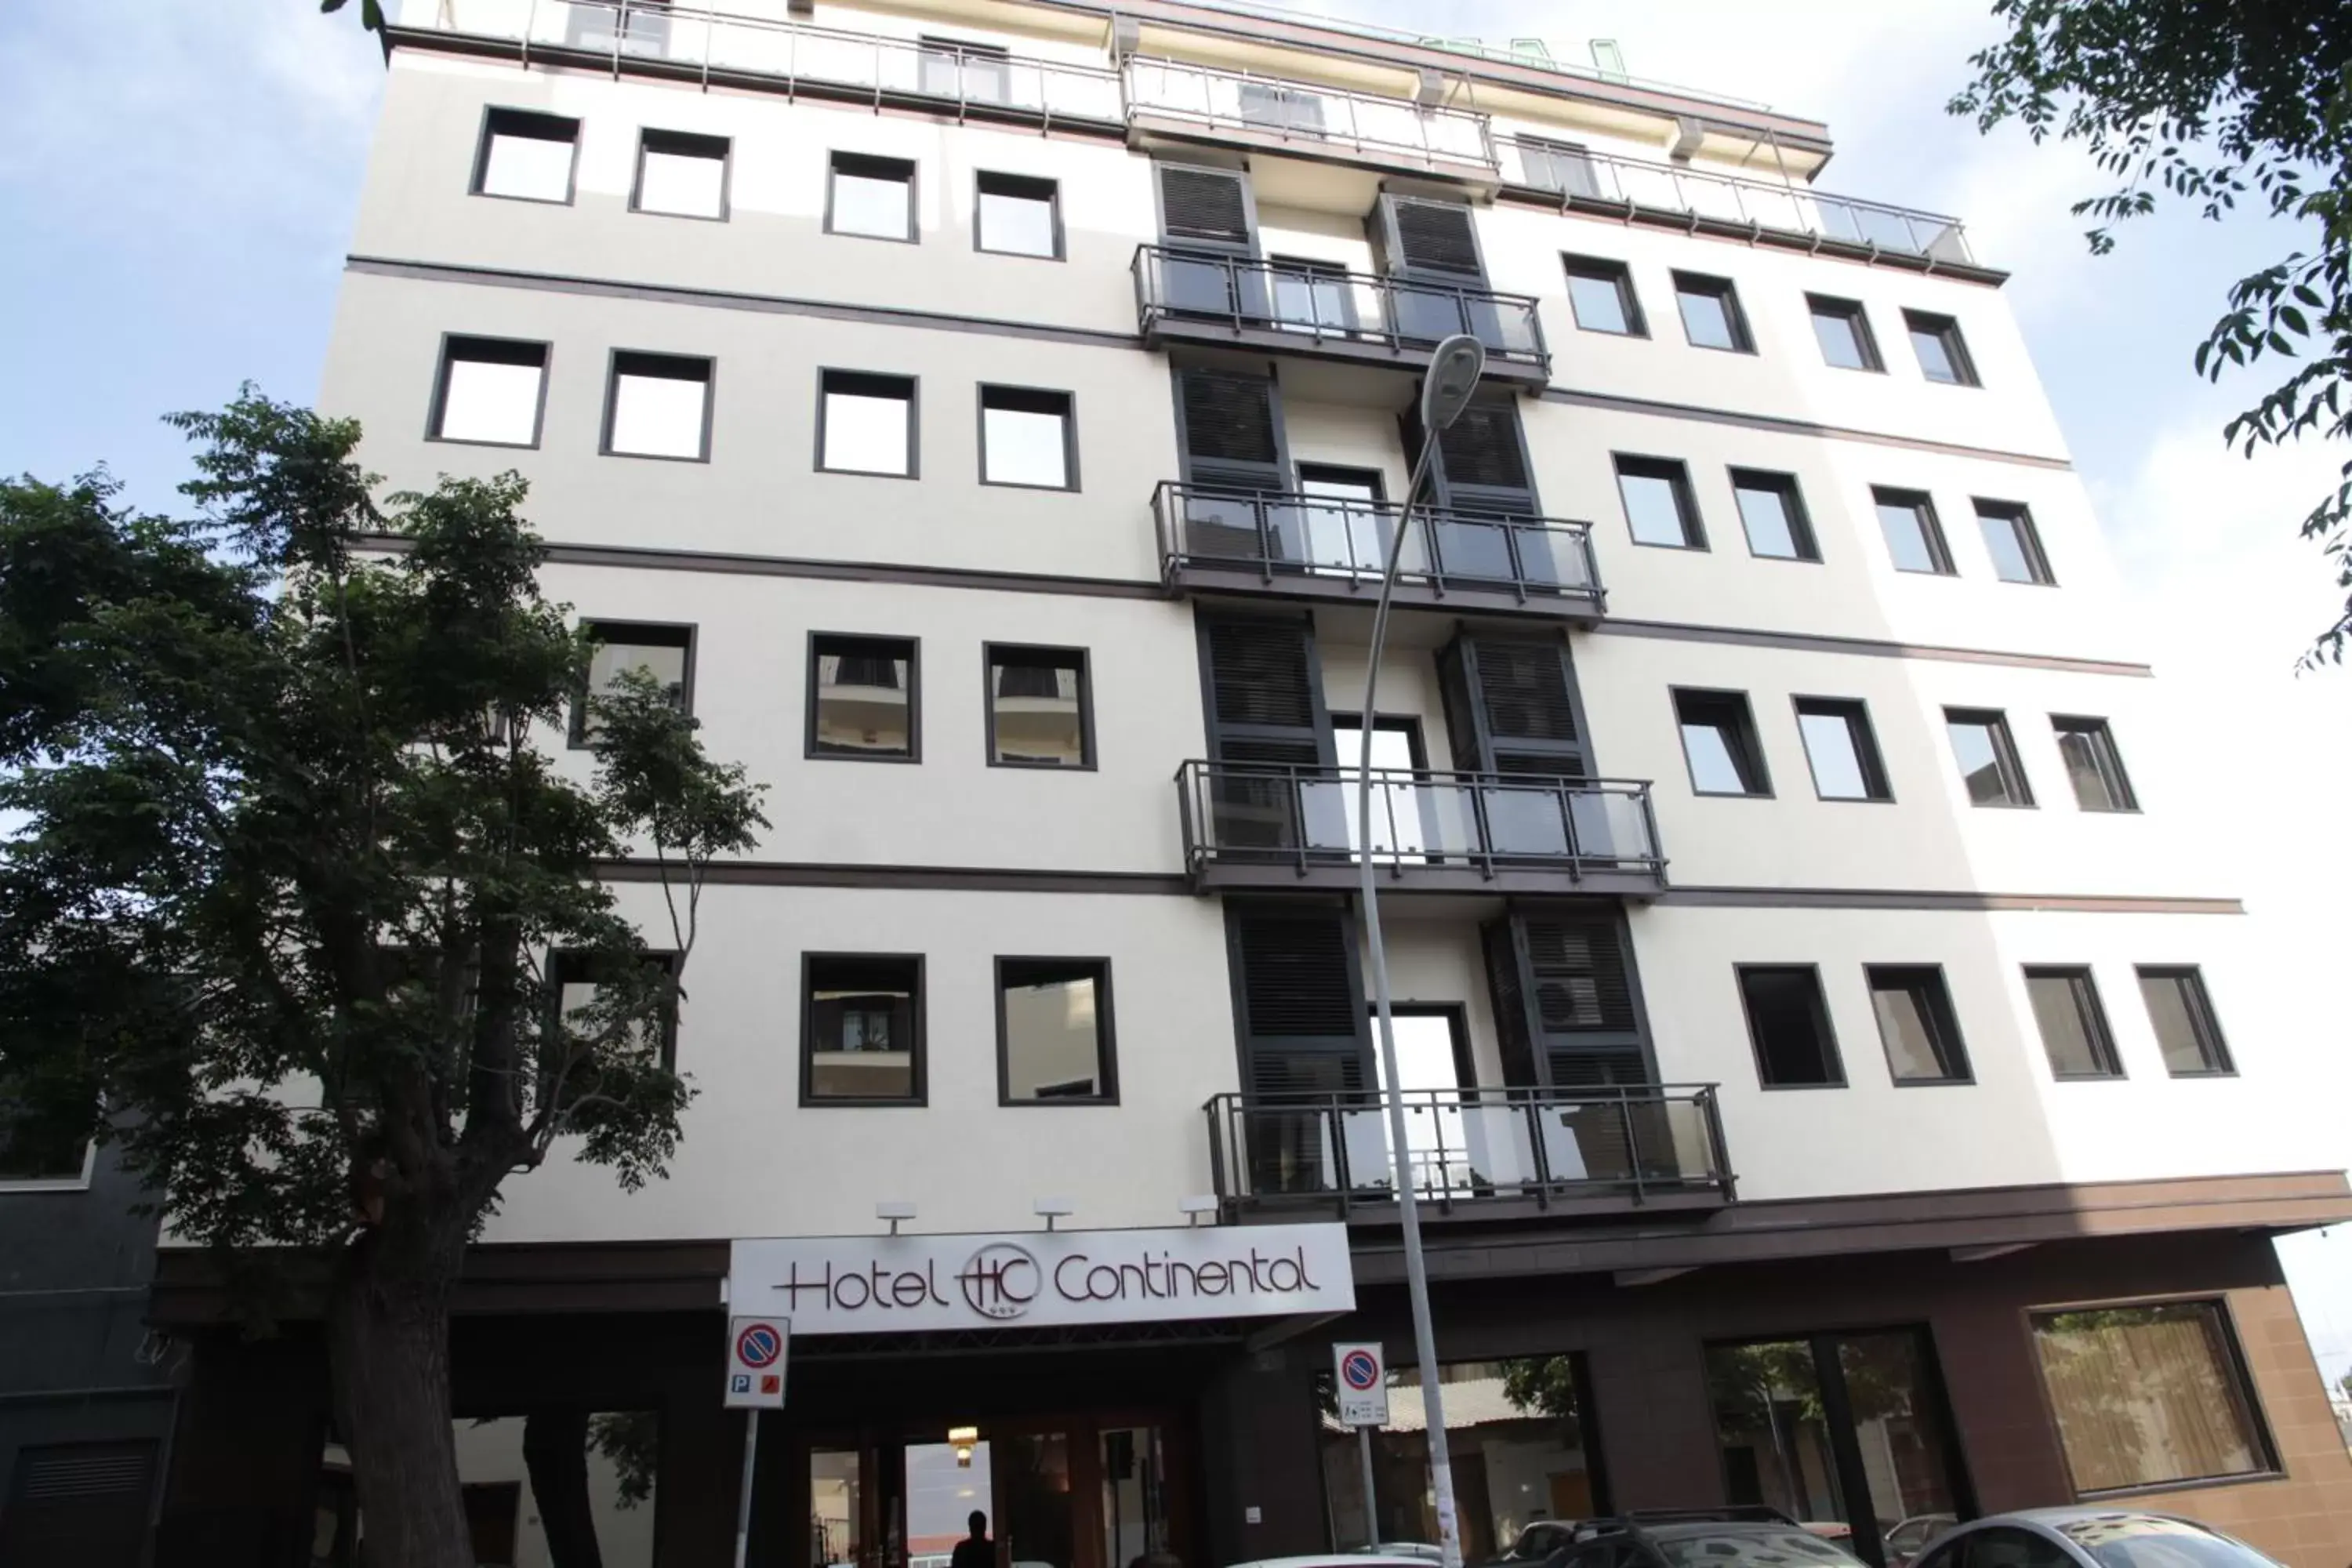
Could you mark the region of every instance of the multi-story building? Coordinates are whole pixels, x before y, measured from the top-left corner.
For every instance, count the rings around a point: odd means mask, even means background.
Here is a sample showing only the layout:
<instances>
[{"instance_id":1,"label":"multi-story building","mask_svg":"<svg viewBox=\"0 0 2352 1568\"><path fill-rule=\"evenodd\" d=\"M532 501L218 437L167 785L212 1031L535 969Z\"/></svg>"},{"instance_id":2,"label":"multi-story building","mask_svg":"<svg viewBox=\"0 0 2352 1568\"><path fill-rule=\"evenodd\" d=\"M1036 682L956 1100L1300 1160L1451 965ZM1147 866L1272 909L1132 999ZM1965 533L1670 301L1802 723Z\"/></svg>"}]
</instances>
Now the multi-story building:
<instances>
[{"instance_id":1,"label":"multi-story building","mask_svg":"<svg viewBox=\"0 0 2352 1568\"><path fill-rule=\"evenodd\" d=\"M397 487L517 468L551 553L544 583L626 663L663 671L720 754L770 785L772 829L709 888L673 1049L698 1090L668 1178L635 1194L566 1161L511 1181L475 1260L453 1351L468 1500L483 1562L541 1562L586 1511L610 1563L718 1564L733 1547L745 1418L721 1407L731 1310L793 1318L786 1407L766 1416L752 1477L751 1560L796 1568L929 1563L985 1509L1008 1563L1119 1568L1149 1548L1210 1564L1432 1532L1418 1402L1401 1393L1364 1468L1328 1395L1333 1342L1380 1340L1413 1386L1384 1103L1405 1098L1467 1550L1494 1552L1532 1522L1614 1509L1759 1500L1851 1529L1874 1563L1902 1520L2111 1495L2198 1512L2311 1568L2352 1552L2352 1476L2269 1239L2352 1210L2297 1061L2306 1041L2250 942L2208 759L2136 653L2092 511L1990 264L1952 220L1817 192L1827 129L1751 105L1495 52L1181 0L733 0L735 14L582 0L405 0L321 397ZM214 1331L200 1260L166 1250L153 1314L194 1344L166 1513L166 1560L349 1562L353 1523L313 1340ZM1406 513L1418 384L1439 338L1465 331L1486 347L1481 394L1435 441L1424 505ZM1401 1033L1397 1084L1374 1068L1353 889L1361 852L1376 857ZM1402 577L1373 713L1363 710L1373 575L1402 529ZM1380 767L1369 847L1349 819L1349 764L1369 723ZM661 931L656 890L615 868L631 905Z\"/></svg>"}]
</instances>

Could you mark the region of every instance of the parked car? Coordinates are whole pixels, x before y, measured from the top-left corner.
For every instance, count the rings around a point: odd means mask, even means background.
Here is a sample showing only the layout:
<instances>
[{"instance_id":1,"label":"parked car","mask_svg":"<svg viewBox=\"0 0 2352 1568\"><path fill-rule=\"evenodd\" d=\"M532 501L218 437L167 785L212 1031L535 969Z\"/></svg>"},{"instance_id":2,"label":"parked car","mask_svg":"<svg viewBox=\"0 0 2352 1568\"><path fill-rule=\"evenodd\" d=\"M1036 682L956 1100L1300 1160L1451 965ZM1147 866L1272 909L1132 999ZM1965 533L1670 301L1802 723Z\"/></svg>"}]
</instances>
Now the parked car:
<instances>
[{"instance_id":1,"label":"parked car","mask_svg":"<svg viewBox=\"0 0 2352 1568\"><path fill-rule=\"evenodd\" d=\"M1932 1512L1908 1516L1882 1531L1882 1542L1886 1561L1885 1568L1906 1568L1932 1543L1957 1525L1957 1515L1948 1512Z\"/></svg>"},{"instance_id":2,"label":"parked car","mask_svg":"<svg viewBox=\"0 0 2352 1568\"><path fill-rule=\"evenodd\" d=\"M1510 1552L1495 1562L1499 1568L1861 1568L1860 1560L1844 1547L1780 1512L1767 1508L1736 1507L1708 1510L1644 1510L1569 1524L1549 1521L1528 1527Z\"/></svg>"},{"instance_id":3,"label":"parked car","mask_svg":"<svg viewBox=\"0 0 2352 1568\"><path fill-rule=\"evenodd\" d=\"M1951 1528L1916 1560L1918 1568L2280 1568L2276 1562L2246 1543L2189 1519L2132 1510L2081 1505L2032 1510L1990 1516Z\"/></svg>"}]
</instances>

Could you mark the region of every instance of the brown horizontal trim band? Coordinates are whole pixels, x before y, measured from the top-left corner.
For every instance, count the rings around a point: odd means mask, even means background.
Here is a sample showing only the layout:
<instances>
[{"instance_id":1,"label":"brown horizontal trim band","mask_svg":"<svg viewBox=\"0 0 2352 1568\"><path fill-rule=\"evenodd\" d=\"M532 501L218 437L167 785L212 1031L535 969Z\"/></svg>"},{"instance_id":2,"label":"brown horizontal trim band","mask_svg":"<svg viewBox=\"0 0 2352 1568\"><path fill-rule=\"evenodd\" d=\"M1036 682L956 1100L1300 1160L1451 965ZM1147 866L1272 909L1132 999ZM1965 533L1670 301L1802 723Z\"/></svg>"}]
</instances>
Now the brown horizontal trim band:
<instances>
[{"instance_id":1,"label":"brown horizontal trim band","mask_svg":"<svg viewBox=\"0 0 2352 1568\"><path fill-rule=\"evenodd\" d=\"M1700 641L1796 650L1999 665L2092 674L2147 678L2154 671L2145 663L1911 643L1832 635L1633 619L1610 616L1593 623L1592 630L1601 633L1680 641Z\"/></svg>"},{"instance_id":2,"label":"brown horizontal trim band","mask_svg":"<svg viewBox=\"0 0 2352 1568\"><path fill-rule=\"evenodd\" d=\"M2122 895L2014 894L1963 890L1860 889L1700 886L1671 887L1652 901L1698 907L1864 910L2242 915L2247 911L2237 898Z\"/></svg>"},{"instance_id":3,"label":"brown horizontal trim band","mask_svg":"<svg viewBox=\"0 0 2352 1568\"><path fill-rule=\"evenodd\" d=\"M1067 870L1020 868L956 868L760 861L714 861L705 878L709 884L788 887L1020 893L1064 893L1192 897L1194 891L1185 876L1161 873ZM599 862L596 874L609 882L659 881L662 868L651 860L631 858Z\"/></svg>"},{"instance_id":4,"label":"brown horizontal trim band","mask_svg":"<svg viewBox=\"0 0 2352 1568\"><path fill-rule=\"evenodd\" d=\"M1805 420L1577 389L1553 384L1533 395L1545 400L1593 408L1697 421L1781 434L1807 436L2013 464L2054 471L2072 472L2074 466L2066 458L2009 451L1824 424Z\"/></svg>"}]
</instances>

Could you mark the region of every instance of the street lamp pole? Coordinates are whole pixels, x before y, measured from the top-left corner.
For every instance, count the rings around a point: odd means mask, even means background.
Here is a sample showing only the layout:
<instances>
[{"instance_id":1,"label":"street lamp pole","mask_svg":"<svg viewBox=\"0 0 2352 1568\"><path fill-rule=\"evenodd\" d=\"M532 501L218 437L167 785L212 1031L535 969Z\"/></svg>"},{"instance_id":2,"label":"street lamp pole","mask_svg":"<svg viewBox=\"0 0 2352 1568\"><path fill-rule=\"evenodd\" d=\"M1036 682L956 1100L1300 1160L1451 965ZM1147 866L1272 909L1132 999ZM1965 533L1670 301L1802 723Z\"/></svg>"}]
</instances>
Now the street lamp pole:
<instances>
[{"instance_id":1,"label":"street lamp pole","mask_svg":"<svg viewBox=\"0 0 2352 1568\"><path fill-rule=\"evenodd\" d=\"M1423 434L1381 576L1371 630L1360 723L1358 853L1361 909L1373 990L1381 1061L1385 1083L1393 1174L1423 1405L1425 1437L1439 1528L1443 1568L1462 1568L1462 1555L1436 1351L1399 1072L1378 894L1371 823L1371 755L1378 677L1391 604L1409 531L1411 515L1430 466L1440 432L1453 423L1477 387L1486 359L1482 344L1473 336L1458 333L1439 343L1421 391L1420 412ZM1365 1502L1368 1519L1375 1510L1369 1491Z\"/></svg>"}]
</instances>

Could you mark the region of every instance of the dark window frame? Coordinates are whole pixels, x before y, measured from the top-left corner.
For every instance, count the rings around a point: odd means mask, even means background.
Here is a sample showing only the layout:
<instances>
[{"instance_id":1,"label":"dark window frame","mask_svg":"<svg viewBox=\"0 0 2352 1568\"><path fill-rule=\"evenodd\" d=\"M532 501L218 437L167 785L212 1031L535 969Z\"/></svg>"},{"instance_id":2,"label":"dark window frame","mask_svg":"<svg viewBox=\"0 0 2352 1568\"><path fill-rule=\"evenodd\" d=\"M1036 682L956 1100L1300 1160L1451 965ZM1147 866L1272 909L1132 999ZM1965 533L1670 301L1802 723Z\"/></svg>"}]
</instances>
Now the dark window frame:
<instances>
[{"instance_id":1,"label":"dark window frame","mask_svg":"<svg viewBox=\"0 0 2352 1568\"><path fill-rule=\"evenodd\" d=\"M68 1194L88 1192L93 1184L98 1144L94 1136L82 1140L80 1158L77 1169L71 1173L52 1173L20 1175L0 1174L0 1194ZM0 1152L8 1147L5 1124L0 1124Z\"/></svg>"},{"instance_id":2,"label":"dark window frame","mask_svg":"<svg viewBox=\"0 0 2352 1568\"><path fill-rule=\"evenodd\" d=\"M2024 503L1971 496L1972 508L1979 521L1980 535L1986 536L1988 555L1993 562L1996 581L2014 585L2053 586L2058 585L2030 507ZM2011 526L2019 552L2025 562L2029 575L2023 579L2001 574L1998 558L1991 553L1990 530L1995 523Z\"/></svg>"},{"instance_id":3,"label":"dark window frame","mask_svg":"<svg viewBox=\"0 0 2352 1568\"><path fill-rule=\"evenodd\" d=\"M829 148L826 165L826 180L822 230L823 234L887 243L920 245L919 163L918 160ZM907 233L897 237L835 228L835 178L845 171L854 177L881 180L894 180L903 169L907 197ZM844 171L845 160L852 166Z\"/></svg>"},{"instance_id":4,"label":"dark window frame","mask_svg":"<svg viewBox=\"0 0 2352 1568\"><path fill-rule=\"evenodd\" d=\"M1885 374L1886 367L1864 301L1854 299L1808 292L1805 296L1810 321L1830 317L1845 321L1852 327L1853 339L1863 363L1851 366L1839 364L1822 353L1826 367L1864 374ZM1818 347L1819 328L1814 329Z\"/></svg>"},{"instance_id":5,"label":"dark window frame","mask_svg":"<svg viewBox=\"0 0 2352 1568\"><path fill-rule=\"evenodd\" d=\"M1977 1081L1947 976L1941 963L1865 963L1864 975L1893 1086L1899 1089L1970 1086ZM1893 1049L1883 1020L1878 1018L1875 999L1882 975L1929 976L1932 982L1931 1005L1921 1011L1932 1034L1937 1037L1937 1053L1949 1070L1942 1077L1906 1077L1896 1070Z\"/></svg>"},{"instance_id":6,"label":"dark window frame","mask_svg":"<svg viewBox=\"0 0 2352 1568\"><path fill-rule=\"evenodd\" d=\"M2056 1082L2122 1082L2128 1077L2116 1045L2092 964L2084 963L2028 963L2020 966L2027 989L2028 1011L2034 1020L2036 1035L2043 1047L2043 1059ZM2097 1067L2092 1071L2061 1071L2051 1051L2051 1044L2042 1026L2039 1009L2032 1003L2032 983L2037 980L2065 980L2086 1042Z\"/></svg>"},{"instance_id":7,"label":"dark window frame","mask_svg":"<svg viewBox=\"0 0 2352 1568\"><path fill-rule=\"evenodd\" d=\"M468 186L468 195L488 199L514 201L543 205L572 205L577 202L577 173L584 126L581 117L557 114L540 109L509 105L486 105L478 129L476 152ZM565 192L562 198L523 195L492 192L484 188L488 172L491 142L500 121L532 121L570 126L571 158L566 176ZM560 140L553 137L541 137L535 140Z\"/></svg>"},{"instance_id":8,"label":"dark window frame","mask_svg":"<svg viewBox=\"0 0 2352 1568\"><path fill-rule=\"evenodd\" d=\"M1079 493L1081 489L1076 393L1064 389L985 382L978 384L975 394L975 418L977 472L982 486L1059 493ZM991 394L1009 394L1018 398L1061 399L1062 442L1066 479L1060 486L988 478L989 461L986 418ZM1013 408L1010 412L1040 412Z\"/></svg>"},{"instance_id":9,"label":"dark window frame","mask_svg":"<svg viewBox=\"0 0 2352 1568\"><path fill-rule=\"evenodd\" d=\"M682 646L685 655L680 683L680 711L692 716L699 638L698 623L630 619L583 615L578 622L583 629L675 633L682 634L683 643L621 638L601 638L630 646L658 647ZM588 696L587 675L584 669L581 683L574 690L567 729L567 750L579 751L591 749L586 729Z\"/></svg>"},{"instance_id":10,"label":"dark window frame","mask_svg":"<svg viewBox=\"0 0 2352 1568\"><path fill-rule=\"evenodd\" d=\"M1983 384L1957 319L1949 315L1906 308L1902 310L1906 334L1924 379L1934 384L1979 387ZM1918 359L1916 340L1923 335L1937 339L1956 374L1949 378L1930 374L1925 361Z\"/></svg>"},{"instance_id":11,"label":"dark window frame","mask_svg":"<svg viewBox=\"0 0 2352 1568\"><path fill-rule=\"evenodd\" d=\"M2164 1050L2161 1034L2156 1036L2168 1077L2179 1079L2212 1079L2238 1077L2238 1071L2199 964L2135 964L2134 972L2154 1034L2154 1011L2147 1005L2147 989L2150 980L2179 984L2182 984L2183 1010L2189 1021L2199 1056L2208 1065L2191 1068L2176 1068Z\"/></svg>"},{"instance_id":12,"label":"dark window frame","mask_svg":"<svg viewBox=\"0 0 2352 1568\"><path fill-rule=\"evenodd\" d=\"M548 1005L552 1017L561 1018L562 985L571 983L594 984L593 974L583 978L568 971L587 968L593 954L586 950L557 948L547 953L545 973ZM663 1025L661 1046L664 1070L677 1072L678 1010L674 1005ZM647 949L637 955L642 962L663 963L675 982L682 954L675 949ZM545 1087L545 1075L542 1070L541 1084ZM683 998L680 992L674 1001Z\"/></svg>"},{"instance_id":13,"label":"dark window frame","mask_svg":"<svg viewBox=\"0 0 2352 1568\"><path fill-rule=\"evenodd\" d=\"M2142 809L2133 788L2109 720L2097 716L2053 713L2048 716L2053 734L2078 811L2096 815L2139 815ZM2072 765L2066 762L2064 740L2069 733L2091 737L2092 747L2098 754L2095 760L2103 783L2115 805L2093 805L2083 803Z\"/></svg>"},{"instance_id":14,"label":"dark window frame","mask_svg":"<svg viewBox=\"0 0 2352 1568\"><path fill-rule=\"evenodd\" d=\"M1796 563L1821 564L1822 560L1818 536L1812 526L1798 476L1792 472L1756 468L1735 465L1727 469L1734 494L1735 512L1740 520L1742 534L1752 559ZM1796 553L1790 555L1769 554L1758 550L1739 500L1740 490L1774 490L1781 495Z\"/></svg>"},{"instance_id":15,"label":"dark window frame","mask_svg":"<svg viewBox=\"0 0 2352 1568\"><path fill-rule=\"evenodd\" d=\"M1637 453L1612 451L1612 474L1620 498L1620 509L1627 525L1629 541L1637 547L1710 552L1711 549L1686 460ZM1643 540L1634 533L1632 510L1626 501L1623 486L1628 463L1635 466L1635 477L1664 480L1673 486L1685 532L1684 542L1675 545ZM1641 472L1644 468L1654 470L1673 470Z\"/></svg>"},{"instance_id":16,"label":"dark window frame","mask_svg":"<svg viewBox=\"0 0 2352 1568\"><path fill-rule=\"evenodd\" d=\"M920 376L898 373L867 371L838 366L818 366L817 374L815 434L814 471L869 479L920 479ZM877 384L887 382L905 384L907 411L907 469L903 473L861 468L827 467L824 459L827 416L828 379L835 376ZM856 391L843 388L844 396L891 396L896 395Z\"/></svg>"},{"instance_id":17,"label":"dark window frame","mask_svg":"<svg viewBox=\"0 0 2352 1568\"><path fill-rule=\"evenodd\" d=\"M998 1092L1000 1108L1100 1107L1119 1105L1111 958L1106 955L995 955L992 965ZM1005 968L1007 964L1092 966L1096 984L1097 1079L1102 1089L1095 1095L1014 1098L1011 1091Z\"/></svg>"},{"instance_id":18,"label":"dark window frame","mask_svg":"<svg viewBox=\"0 0 2352 1568\"><path fill-rule=\"evenodd\" d=\"M1865 699L1791 693L1792 713L1796 719L1801 749L1805 752L1809 775L1819 801L1830 804L1895 804L1895 798ZM1860 796L1845 795L1832 796L1822 793L1821 778L1803 726L1809 703L1816 709L1837 709L1847 721L1849 736L1856 735L1853 720L1859 718L1859 731L1855 745L1856 760L1867 793Z\"/></svg>"},{"instance_id":19,"label":"dark window frame","mask_svg":"<svg viewBox=\"0 0 2352 1568\"><path fill-rule=\"evenodd\" d=\"M982 659L985 759L989 766L1047 773L1075 773L1098 772L1097 741L1093 710L1090 648L1080 647L984 641ZM997 753L994 677L999 655L1007 653L1042 654L1074 658L1076 664L1078 707L1081 739L1081 761L1076 764L1003 760Z\"/></svg>"},{"instance_id":20,"label":"dark window frame","mask_svg":"<svg viewBox=\"0 0 2352 1568\"><path fill-rule=\"evenodd\" d=\"M975 253L1011 257L1023 259L1061 262L1067 260L1066 231L1060 198L1060 179L999 170L975 169L974 174L972 213L972 246ZM1049 209L1053 247L1050 254L992 247L983 243L982 198L992 193L1013 199L1039 199L1007 191L990 193L986 185L992 181L1045 188L1050 193L1044 198Z\"/></svg>"},{"instance_id":21,"label":"dark window frame","mask_svg":"<svg viewBox=\"0 0 2352 1568\"><path fill-rule=\"evenodd\" d=\"M627 210L633 214L696 221L728 222L731 217L733 137L641 126ZM647 209L642 204L646 153L658 151L673 155L705 157L712 147L719 149L718 158L720 167L719 211L715 214L679 213L665 209ZM669 147L656 148L657 141L671 143Z\"/></svg>"},{"instance_id":22,"label":"dark window frame","mask_svg":"<svg viewBox=\"0 0 2352 1568\"><path fill-rule=\"evenodd\" d=\"M804 758L808 760L844 761L877 763L919 764L922 759L921 685L921 637L897 634L810 629L805 637L806 675L804 685ZM907 647L908 719L908 750L903 753L820 750L817 742L820 642L830 639L905 644Z\"/></svg>"},{"instance_id":23,"label":"dark window frame","mask_svg":"<svg viewBox=\"0 0 2352 1568\"><path fill-rule=\"evenodd\" d=\"M1872 485L1870 489L1882 541L1886 547L1891 569L1904 574L1956 577L1958 574L1931 492L1892 486ZM1893 543L1887 535L1882 509L1908 510L1915 515L1930 563L1927 568L1904 566L1895 558Z\"/></svg>"},{"instance_id":24,"label":"dark window frame","mask_svg":"<svg viewBox=\"0 0 2352 1568\"><path fill-rule=\"evenodd\" d=\"M716 399L716 356L686 354L656 351L614 348L609 351L598 452L599 456L646 460L708 464L711 459ZM617 450L613 445L620 380L624 374L635 374L641 378L694 380L691 376L653 377L624 371L624 361L701 365L703 395L698 451L694 455Z\"/></svg>"},{"instance_id":25,"label":"dark window frame","mask_svg":"<svg viewBox=\"0 0 2352 1568\"><path fill-rule=\"evenodd\" d=\"M1677 742L1685 759L1686 777L1694 796L1706 799L1776 799L1769 765L1748 692L1733 689L1670 686L1668 689ZM1685 739L1682 699L1687 696L1705 699L1730 699L1738 700L1745 731L1736 738L1744 743L1748 760L1754 769L1756 788L1734 792L1700 788ZM1737 771L1739 765L1741 747L1727 744Z\"/></svg>"},{"instance_id":26,"label":"dark window frame","mask_svg":"<svg viewBox=\"0 0 2352 1568\"><path fill-rule=\"evenodd\" d=\"M1573 289L1569 292L1571 319L1580 331L1612 337L1647 340L1652 336L1629 264L1621 259L1562 251L1563 276L1613 285L1627 328L1622 331L1586 324L1575 310Z\"/></svg>"},{"instance_id":27,"label":"dark window frame","mask_svg":"<svg viewBox=\"0 0 2352 1568\"><path fill-rule=\"evenodd\" d=\"M1736 280L1728 277L1675 268L1669 272L1676 299L1676 314L1684 331L1687 346L1715 352L1737 353L1752 356L1759 353L1755 337L1740 301ZM1682 298L1686 294L1714 297L1720 303L1733 343L1728 347L1700 342L1691 337L1688 319L1682 309Z\"/></svg>"},{"instance_id":28,"label":"dark window frame","mask_svg":"<svg viewBox=\"0 0 2352 1568\"><path fill-rule=\"evenodd\" d=\"M1850 1087L1819 963L1759 962L1734 963L1735 978L1760 1092L1844 1089ZM1810 1002L1828 1076L1816 1082L1773 1082L1769 1077L1767 1055L1747 990L1747 977L1753 973L1807 974L1811 981Z\"/></svg>"},{"instance_id":29,"label":"dark window frame","mask_svg":"<svg viewBox=\"0 0 2352 1568\"><path fill-rule=\"evenodd\" d=\"M513 450L537 450L544 438L544 423L552 364L552 342L445 331L440 338L425 438L430 442L492 447ZM446 414L446 403L456 345L475 343L538 349L540 378L534 407L531 439L522 444L440 434ZM521 363L480 358L476 363Z\"/></svg>"},{"instance_id":30,"label":"dark window frame","mask_svg":"<svg viewBox=\"0 0 2352 1568\"><path fill-rule=\"evenodd\" d=\"M927 955L920 953L821 950L803 950L801 954L799 989L799 1104L802 1109L920 1109L928 1107L928 1043L927 1011L929 996ZM814 1047L813 969L817 963L830 960L911 963L915 973L909 1013L914 1037L909 1054L910 1091L907 1097L830 1096L814 1093Z\"/></svg>"},{"instance_id":31,"label":"dark window frame","mask_svg":"<svg viewBox=\"0 0 2352 1568\"><path fill-rule=\"evenodd\" d=\"M2038 803L2015 743L2005 710L1948 707L1941 710L1958 778L1971 809L2023 810L2038 809ZM1979 801L1968 790L1969 773L1963 768L1951 733L1954 727L1975 727L1989 730L1995 756L1995 764L2006 785L2013 785L2011 798L1999 801Z\"/></svg>"}]
</instances>

